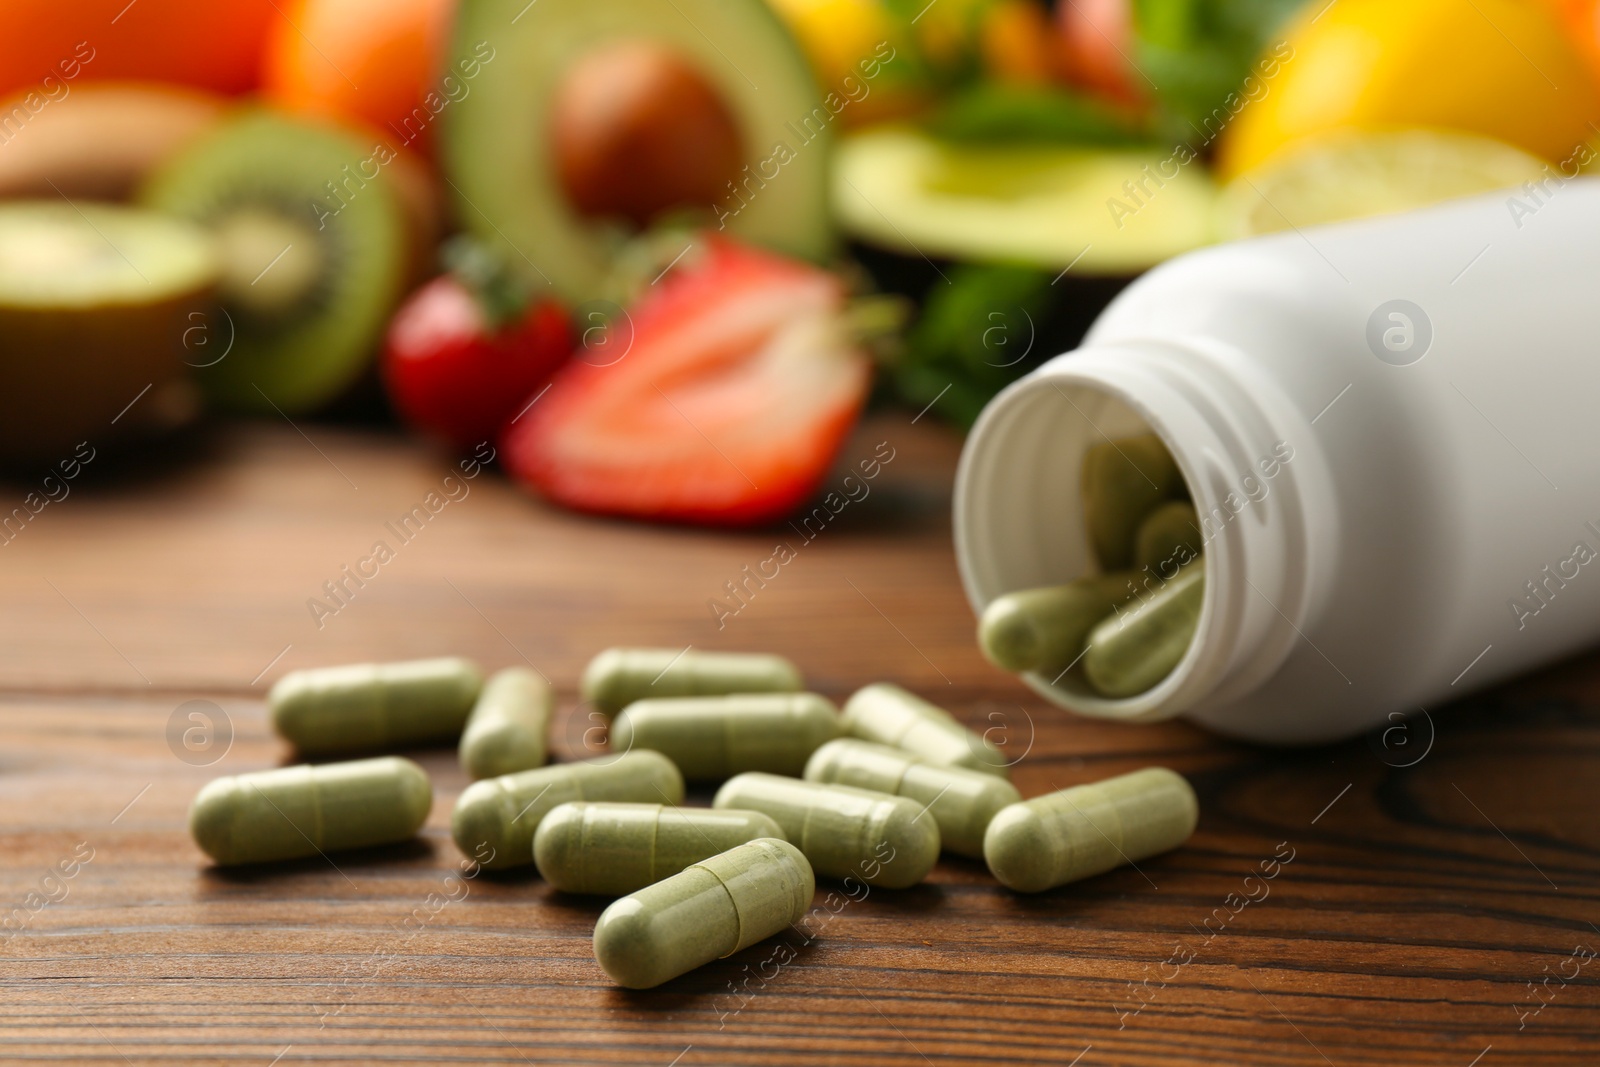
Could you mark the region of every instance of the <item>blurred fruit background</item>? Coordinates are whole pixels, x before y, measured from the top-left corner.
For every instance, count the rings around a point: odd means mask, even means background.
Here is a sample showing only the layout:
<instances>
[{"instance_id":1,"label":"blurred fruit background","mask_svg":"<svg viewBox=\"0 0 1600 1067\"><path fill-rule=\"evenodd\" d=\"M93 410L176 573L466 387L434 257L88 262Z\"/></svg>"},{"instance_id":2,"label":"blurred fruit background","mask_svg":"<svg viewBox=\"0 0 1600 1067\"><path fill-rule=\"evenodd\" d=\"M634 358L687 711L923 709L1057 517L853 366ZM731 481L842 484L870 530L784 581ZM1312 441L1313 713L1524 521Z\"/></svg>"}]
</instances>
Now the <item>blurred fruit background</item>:
<instances>
[{"instance_id":1,"label":"blurred fruit background","mask_svg":"<svg viewBox=\"0 0 1600 1067\"><path fill-rule=\"evenodd\" d=\"M79 0L4 0L0 23L0 462L14 469L58 458L90 432L136 443L203 418L270 417L388 422L462 452L492 441L510 478L567 507L650 520L743 525L777 520L808 501L864 407L894 404L965 428L1006 384L1069 347L1129 279L1171 257L1210 243L1397 211L1504 188L1513 220L1592 167L1600 134L1600 0L794 0Z\"/></svg>"}]
</instances>

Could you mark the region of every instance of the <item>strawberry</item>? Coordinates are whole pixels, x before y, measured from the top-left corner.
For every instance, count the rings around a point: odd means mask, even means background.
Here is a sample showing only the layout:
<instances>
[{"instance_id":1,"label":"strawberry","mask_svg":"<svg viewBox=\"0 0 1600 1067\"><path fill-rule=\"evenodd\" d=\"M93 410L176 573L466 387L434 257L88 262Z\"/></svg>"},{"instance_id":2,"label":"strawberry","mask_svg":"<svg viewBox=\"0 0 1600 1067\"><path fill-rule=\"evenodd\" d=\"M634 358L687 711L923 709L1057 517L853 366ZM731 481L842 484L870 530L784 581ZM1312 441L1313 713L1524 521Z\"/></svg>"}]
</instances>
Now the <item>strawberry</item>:
<instances>
[{"instance_id":1,"label":"strawberry","mask_svg":"<svg viewBox=\"0 0 1600 1067\"><path fill-rule=\"evenodd\" d=\"M711 236L699 236L695 254L650 287L620 321L613 321L607 347L621 340L624 354L587 360L581 352L555 379L548 392L512 424L503 440L502 455L510 473L555 501L582 510L652 519L728 525L761 523L783 517L810 498L858 415L870 383L870 367L844 325L846 291L839 278L821 269Z\"/></svg>"},{"instance_id":2,"label":"strawberry","mask_svg":"<svg viewBox=\"0 0 1600 1067\"><path fill-rule=\"evenodd\" d=\"M405 421L422 432L463 449L492 439L571 353L572 343L566 312L552 300L532 301L497 279L489 281L486 267L461 265L420 288L398 309L387 334L382 367L391 401ZM457 250L456 259L464 260L467 253Z\"/></svg>"}]
</instances>

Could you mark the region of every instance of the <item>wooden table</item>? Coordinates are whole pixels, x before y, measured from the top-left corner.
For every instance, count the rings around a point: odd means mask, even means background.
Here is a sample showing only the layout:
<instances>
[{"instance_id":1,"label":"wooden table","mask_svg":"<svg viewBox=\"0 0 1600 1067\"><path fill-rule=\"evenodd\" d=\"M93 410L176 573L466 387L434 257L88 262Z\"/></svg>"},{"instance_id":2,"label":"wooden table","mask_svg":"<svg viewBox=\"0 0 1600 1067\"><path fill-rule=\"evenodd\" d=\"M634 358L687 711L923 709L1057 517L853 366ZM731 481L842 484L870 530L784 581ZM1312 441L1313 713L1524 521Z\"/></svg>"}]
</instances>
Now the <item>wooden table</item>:
<instances>
[{"instance_id":1,"label":"wooden table","mask_svg":"<svg viewBox=\"0 0 1600 1067\"><path fill-rule=\"evenodd\" d=\"M193 435L140 464L119 464L108 449L1 549L0 892L10 909L0 939L0 1060L101 1063L494 1062L543 1064L1337 1064L1578 1064L1600 1059L1600 802L1600 664L1581 660L1466 702L1415 725L1376 741L1288 753L1228 744L1182 724L1129 728L1079 720L1046 705L980 659L950 553L948 508L956 439L902 414L866 426L841 457L852 465L886 441L895 458L810 541L791 529L737 534L647 527L562 514L527 498L492 473L447 484L454 461L381 432L263 423ZM1013 775L1025 796L1158 762L1190 776L1203 803L1199 831L1182 850L1062 890L1027 898L1000 889L977 863L945 859L925 886L845 903L820 891L814 939L785 935L795 959L779 968L766 944L643 994L612 987L591 958L590 929L604 902L559 896L530 873L462 879L447 820L464 780L448 750L421 753L438 795L422 839L404 846L235 874L212 868L186 835L185 808L209 778L284 763L291 754L265 727L263 693L286 669L460 652L495 668L529 660L561 688L556 750L571 759L597 744L573 691L586 658L611 643L780 651L796 659L815 688L837 699L878 678L910 686L1027 753ZM395 557L319 626L306 603L382 539ZM796 556L719 628L709 603L782 540ZM405 542L386 526L426 500L461 488ZM4 487L20 504L27 481Z\"/></svg>"}]
</instances>

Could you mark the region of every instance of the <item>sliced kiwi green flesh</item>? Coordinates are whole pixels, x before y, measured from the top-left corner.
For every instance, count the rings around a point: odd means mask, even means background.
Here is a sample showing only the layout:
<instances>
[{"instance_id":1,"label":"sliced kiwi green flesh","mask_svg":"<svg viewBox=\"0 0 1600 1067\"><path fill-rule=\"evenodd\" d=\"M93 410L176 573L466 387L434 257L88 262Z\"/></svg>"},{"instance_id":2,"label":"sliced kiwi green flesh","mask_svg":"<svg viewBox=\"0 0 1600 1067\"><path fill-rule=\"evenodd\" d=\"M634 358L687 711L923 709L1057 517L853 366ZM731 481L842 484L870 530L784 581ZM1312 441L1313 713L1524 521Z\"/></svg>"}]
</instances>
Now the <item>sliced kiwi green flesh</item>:
<instances>
[{"instance_id":1,"label":"sliced kiwi green flesh","mask_svg":"<svg viewBox=\"0 0 1600 1067\"><path fill-rule=\"evenodd\" d=\"M60 201L16 201L0 204L0 445L0 463L47 461L69 457L77 441L102 442L122 434L137 417L124 414L145 392L184 374L186 332L206 320L218 267L214 244L207 233L190 223L133 208Z\"/></svg>"},{"instance_id":2,"label":"sliced kiwi green flesh","mask_svg":"<svg viewBox=\"0 0 1600 1067\"><path fill-rule=\"evenodd\" d=\"M385 152L341 129L264 110L248 112L222 125L171 160L152 177L140 195L144 204L206 226L215 236L222 264L219 297L233 345L226 356L196 371L202 385L217 404L239 410L306 411L334 398L356 378L369 360L403 286L407 245L404 213L383 169Z\"/></svg>"},{"instance_id":3,"label":"sliced kiwi green flesh","mask_svg":"<svg viewBox=\"0 0 1600 1067\"><path fill-rule=\"evenodd\" d=\"M620 243L615 230L580 213L566 193L555 154L554 107L576 66L597 51L631 43L662 46L690 65L725 104L737 128L742 161L733 182L713 209L714 223L738 238L806 259L825 260L835 249L835 233L828 207L828 163L840 98L829 108L793 38L764 0L579 0L477 0L459 6L452 69L475 72L470 91L440 113L441 158L463 226L498 250L531 282L575 303L600 296Z\"/></svg>"}]
</instances>

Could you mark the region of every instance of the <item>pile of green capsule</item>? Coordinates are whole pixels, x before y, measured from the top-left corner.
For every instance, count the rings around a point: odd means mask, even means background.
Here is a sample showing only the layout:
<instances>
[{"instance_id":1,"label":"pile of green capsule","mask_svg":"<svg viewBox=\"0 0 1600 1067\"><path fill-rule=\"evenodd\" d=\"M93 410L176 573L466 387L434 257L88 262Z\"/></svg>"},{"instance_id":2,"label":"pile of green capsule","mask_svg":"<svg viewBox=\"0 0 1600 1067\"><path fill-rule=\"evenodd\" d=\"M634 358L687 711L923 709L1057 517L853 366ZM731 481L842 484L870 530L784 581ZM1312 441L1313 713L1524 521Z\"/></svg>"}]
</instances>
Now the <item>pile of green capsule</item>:
<instances>
[{"instance_id":1,"label":"pile of green capsule","mask_svg":"<svg viewBox=\"0 0 1600 1067\"><path fill-rule=\"evenodd\" d=\"M614 982L646 989L766 939L801 919L811 907L817 878L852 879L874 888L904 889L924 881L942 850L985 861L1000 883L1020 892L1042 891L1174 848L1191 835L1199 812L1193 791L1180 775L1156 767L1024 801L1009 780L1004 752L940 708L892 684L868 685L837 709L825 697L804 691L800 671L780 656L611 648L591 661L581 683L582 698L610 716L608 755L546 766L553 693L545 678L519 667L484 678L477 665L455 658L310 670L286 674L269 693L270 720L279 734L308 756L366 753L454 740L471 783L452 811L452 837L471 861L493 871L534 864L550 886L565 892L616 897L594 927L595 958ZM393 755L270 770L217 779L203 787L189 814L196 843L220 865L266 863L407 840L418 832L432 808L432 784L417 763ZM683 807L685 780L721 783L710 808Z\"/></svg>"},{"instance_id":2,"label":"pile of green capsule","mask_svg":"<svg viewBox=\"0 0 1600 1067\"><path fill-rule=\"evenodd\" d=\"M978 631L980 645L989 661L1010 672L1038 672L1055 682L1071 670L1099 696L1121 700L1144 693L1165 679L1184 657L1195 635L1204 598L1203 540L1195 509L1174 459L1155 434L1104 441L1086 450L1080 478L1081 502L1087 539L1100 572L1066 584L1018 591L995 598L981 614Z\"/></svg>"}]
</instances>

